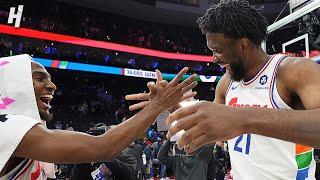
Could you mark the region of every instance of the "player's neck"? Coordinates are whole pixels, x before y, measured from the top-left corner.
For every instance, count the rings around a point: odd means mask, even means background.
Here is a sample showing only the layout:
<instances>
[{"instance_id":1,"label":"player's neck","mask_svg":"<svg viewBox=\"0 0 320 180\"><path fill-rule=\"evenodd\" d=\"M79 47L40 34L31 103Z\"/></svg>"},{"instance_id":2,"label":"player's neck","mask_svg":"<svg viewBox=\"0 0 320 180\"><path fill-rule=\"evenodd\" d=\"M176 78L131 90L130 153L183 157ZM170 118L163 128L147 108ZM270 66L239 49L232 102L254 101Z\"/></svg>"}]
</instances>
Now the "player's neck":
<instances>
[{"instance_id":1,"label":"player's neck","mask_svg":"<svg viewBox=\"0 0 320 180\"><path fill-rule=\"evenodd\" d=\"M257 74L261 69L266 64L270 57L269 55L264 52L261 48L260 48L255 51L254 51L248 56L250 57L247 62L246 71L244 78L244 81L248 81L255 77Z\"/></svg>"}]
</instances>

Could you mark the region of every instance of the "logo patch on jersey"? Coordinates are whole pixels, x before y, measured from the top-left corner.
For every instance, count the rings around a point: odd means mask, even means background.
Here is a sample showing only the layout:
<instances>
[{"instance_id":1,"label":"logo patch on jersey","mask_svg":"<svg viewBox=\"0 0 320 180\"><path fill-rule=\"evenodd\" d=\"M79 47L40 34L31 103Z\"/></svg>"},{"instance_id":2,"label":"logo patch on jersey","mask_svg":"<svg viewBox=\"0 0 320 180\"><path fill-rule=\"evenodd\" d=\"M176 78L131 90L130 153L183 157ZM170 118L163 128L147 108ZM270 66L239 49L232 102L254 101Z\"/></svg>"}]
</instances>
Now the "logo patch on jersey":
<instances>
[{"instance_id":1,"label":"logo patch on jersey","mask_svg":"<svg viewBox=\"0 0 320 180\"><path fill-rule=\"evenodd\" d=\"M2 122L6 122L8 118L7 119L6 114L2 114L1 116L0 114L0 121Z\"/></svg>"},{"instance_id":2,"label":"logo patch on jersey","mask_svg":"<svg viewBox=\"0 0 320 180\"><path fill-rule=\"evenodd\" d=\"M236 84L238 85L233 85L231 88L231 90L235 90L240 84Z\"/></svg>"},{"instance_id":3,"label":"logo patch on jersey","mask_svg":"<svg viewBox=\"0 0 320 180\"><path fill-rule=\"evenodd\" d=\"M2 102L1 104L0 102L0 110L3 110L8 108L6 107L13 103L15 102L15 100L7 97L3 98L1 98Z\"/></svg>"},{"instance_id":4,"label":"logo patch on jersey","mask_svg":"<svg viewBox=\"0 0 320 180\"><path fill-rule=\"evenodd\" d=\"M266 75L262 75L264 76L261 76L260 81L259 81L261 85L263 85L267 83L268 77Z\"/></svg>"}]
</instances>

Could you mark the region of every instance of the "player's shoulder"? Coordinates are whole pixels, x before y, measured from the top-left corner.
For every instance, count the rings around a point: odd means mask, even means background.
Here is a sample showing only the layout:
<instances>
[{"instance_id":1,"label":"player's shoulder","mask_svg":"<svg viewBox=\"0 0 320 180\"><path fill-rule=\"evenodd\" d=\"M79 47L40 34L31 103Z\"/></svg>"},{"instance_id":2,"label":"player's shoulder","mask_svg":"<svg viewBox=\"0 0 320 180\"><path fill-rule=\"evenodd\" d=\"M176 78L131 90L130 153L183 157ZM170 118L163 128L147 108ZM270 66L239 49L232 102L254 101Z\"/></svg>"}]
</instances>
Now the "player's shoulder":
<instances>
[{"instance_id":1,"label":"player's shoulder","mask_svg":"<svg viewBox=\"0 0 320 180\"><path fill-rule=\"evenodd\" d=\"M280 64L280 68L290 70L297 69L303 69L308 68L308 67L317 65L318 64L314 61L308 58L298 57L286 57L284 61Z\"/></svg>"},{"instance_id":2,"label":"player's shoulder","mask_svg":"<svg viewBox=\"0 0 320 180\"><path fill-rule=\"evenodd\" d=\"M278 70L277 71L277 78L280 82L284 83L284 85L290 89L290 87L292 88L297 87L303 82L312 77L317 77L320 75L320 71L319 66L316 62L312 60L307 58L293 57L287 57L280 65Z\"/></svg>"},{"instance_id":3,"label":"player's shoulder","mask_svg":"<svg viewBox=\"0 0 320 180\"><path fill-rule=\"evenodd\" d=\"M307 58L295 57L287 57L280 65L277 73L279 77L283 79L292 78L302 77L308 75L308 73L311 73L315 71L319 71L319 66L316 62L312 60Z\"/></svg>"}]
</instances>

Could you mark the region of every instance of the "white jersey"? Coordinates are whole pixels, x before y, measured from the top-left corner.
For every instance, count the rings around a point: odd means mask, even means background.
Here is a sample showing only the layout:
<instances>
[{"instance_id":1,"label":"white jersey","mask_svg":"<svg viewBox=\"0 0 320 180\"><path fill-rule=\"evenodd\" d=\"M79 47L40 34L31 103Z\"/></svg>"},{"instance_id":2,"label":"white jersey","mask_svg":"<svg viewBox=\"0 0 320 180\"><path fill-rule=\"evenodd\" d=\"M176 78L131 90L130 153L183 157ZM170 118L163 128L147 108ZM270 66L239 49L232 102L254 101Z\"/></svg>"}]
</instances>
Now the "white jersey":
<instances>
[{"instance_id":1,"label":"white jersey","mask_svg":"<svg viewBox=\"0 0 320 180\"><path fill-rule=\"evenodd\" d=\"M42 122L25 116L17 115L0 115L0 171L2 170L8 161L19 144L26 133L35 125ZM27 159L23 161L16 167L8 173L0 178L2 180L39 180L43 179L42 174L43 174L40 161L29 160Z\"/></svg>"},{"instance_id":2,"label":"white jersey","mask_svg":"<svg viewBox=\"0 0 320 180\"><path fill-rule=\"evenodd\" d=\"M4 176L0 178L2 180L42 180L46 179L43 174L41 163L41 162L33 160L26 159L23 161L16 167Z\"/></svg>"},{"instance_id":3,"label":"white jersey","mask_svg":"<svg viewBox=\"0 0 320 180\"><path fill-rule=\"evenodd\" d=\"M254 134L244 134L227 141L229 149L233 178L237 180L315 180L315 162L313 156L313 148L277 139ZM281 98L277 91L276 80L277 69L282 61L286 59L285 55L277 54L278 55L273 55L265 65L253 79L247 82L242 81L238 82L231 81L226 94L226 105L237 107L243 107L248 106L255 107L281 109L291 109Z\"/></svg>"}]
</instances>

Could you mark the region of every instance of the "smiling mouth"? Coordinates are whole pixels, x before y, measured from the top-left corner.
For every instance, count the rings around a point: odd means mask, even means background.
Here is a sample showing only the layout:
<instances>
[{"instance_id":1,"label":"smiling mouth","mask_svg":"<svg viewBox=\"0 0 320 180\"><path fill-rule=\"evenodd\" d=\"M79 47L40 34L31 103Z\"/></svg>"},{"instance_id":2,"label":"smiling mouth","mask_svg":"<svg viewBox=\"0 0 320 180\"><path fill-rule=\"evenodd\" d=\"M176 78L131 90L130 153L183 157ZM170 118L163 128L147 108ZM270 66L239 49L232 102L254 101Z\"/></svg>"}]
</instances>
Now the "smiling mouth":
<instances>
[{"instance_id":1,"label":"smiling mouth","mask_svg":"<svg viewBox=\"0 0 320 180\"><path fill-rule=\"evenodd\" d=\"M51 108L50 103L53 97L53 95L51 94L46 94L41 96L39 97L41 98L39 98L42 103L48 108Z\"/></svg>"}]
</instances>

